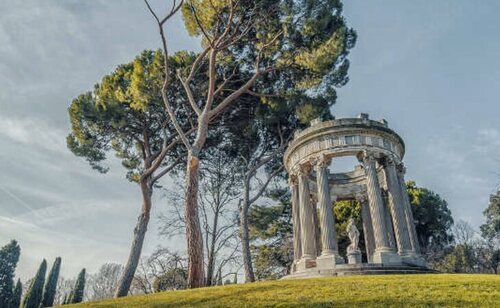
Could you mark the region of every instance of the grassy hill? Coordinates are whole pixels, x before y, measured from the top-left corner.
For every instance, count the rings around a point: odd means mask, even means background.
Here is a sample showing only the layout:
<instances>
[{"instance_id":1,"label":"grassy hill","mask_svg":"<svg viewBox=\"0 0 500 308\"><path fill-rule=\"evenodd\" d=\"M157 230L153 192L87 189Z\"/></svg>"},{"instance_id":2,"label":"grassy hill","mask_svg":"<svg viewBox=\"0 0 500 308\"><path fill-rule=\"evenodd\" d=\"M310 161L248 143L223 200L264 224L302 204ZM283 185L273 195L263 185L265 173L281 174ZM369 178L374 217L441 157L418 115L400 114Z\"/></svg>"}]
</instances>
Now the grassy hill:
<instances>
[{"instance_id":1,"label":"grassy hill","mask_svg":"<svg viewBox=\"0 0 500 308\"><path fill-rule=\"evenodd\" d=\"M407 306L453 306L500 307L500 275L432 274L419 275L352 276L296 280L271 281L248 284L232 285L191 290L165 292L142 296L136 296L98 302L79 304L74 307L268 307L272 306L285 307L310 307L353 306L357 307L376 306L392 306L396 307Z\"/></svg>"}]
</instances>

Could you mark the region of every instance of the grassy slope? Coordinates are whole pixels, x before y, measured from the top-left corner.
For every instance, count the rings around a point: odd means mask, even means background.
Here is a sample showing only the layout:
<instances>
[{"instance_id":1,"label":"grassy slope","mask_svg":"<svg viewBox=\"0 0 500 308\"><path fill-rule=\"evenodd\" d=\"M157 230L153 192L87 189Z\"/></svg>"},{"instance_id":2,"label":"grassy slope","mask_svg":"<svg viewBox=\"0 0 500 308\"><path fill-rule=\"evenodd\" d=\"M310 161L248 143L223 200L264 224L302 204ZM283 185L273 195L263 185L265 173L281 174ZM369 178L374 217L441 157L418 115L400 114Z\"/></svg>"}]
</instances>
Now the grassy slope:
<instances>
[{"instance_id":1,"label":"grassy slope","mask_svg":"<svg viewBox=\"0 0 500 308\"><path fill-rule=\"evenodd\" d=\"M295 307L314 306L318 307L341 306L392 306L397 307L404 306L453 306L500 307L500 276L490 275L438 274L420 275L353 276L281 281L273 281L198 289L158 293L151 295L130 297L113 300L83 304L82 307L167 307L171 306L180 307L251 307L266 306Z\"/></svg>"}]
</instances>

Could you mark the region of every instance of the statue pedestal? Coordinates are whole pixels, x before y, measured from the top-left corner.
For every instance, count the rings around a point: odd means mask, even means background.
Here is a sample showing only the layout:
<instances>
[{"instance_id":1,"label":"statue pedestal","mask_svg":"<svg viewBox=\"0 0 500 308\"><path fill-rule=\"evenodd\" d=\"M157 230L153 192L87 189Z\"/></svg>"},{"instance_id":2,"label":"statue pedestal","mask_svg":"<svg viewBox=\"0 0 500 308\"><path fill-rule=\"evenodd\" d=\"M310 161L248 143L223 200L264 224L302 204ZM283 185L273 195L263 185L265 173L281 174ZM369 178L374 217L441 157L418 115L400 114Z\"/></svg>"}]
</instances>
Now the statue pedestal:
<instances>
[{"instance_id":1,"label":"statue pedestal","mask_svg":"<svg viewBox=\"0 0 500 308\"><path fill-rule=\"evenodd\" d=\"M362 263L361 256L361 252L358 250L352 250L354 251L349 251L347 254L348 264L358 264Z\"/></svg>"}]
</instances>

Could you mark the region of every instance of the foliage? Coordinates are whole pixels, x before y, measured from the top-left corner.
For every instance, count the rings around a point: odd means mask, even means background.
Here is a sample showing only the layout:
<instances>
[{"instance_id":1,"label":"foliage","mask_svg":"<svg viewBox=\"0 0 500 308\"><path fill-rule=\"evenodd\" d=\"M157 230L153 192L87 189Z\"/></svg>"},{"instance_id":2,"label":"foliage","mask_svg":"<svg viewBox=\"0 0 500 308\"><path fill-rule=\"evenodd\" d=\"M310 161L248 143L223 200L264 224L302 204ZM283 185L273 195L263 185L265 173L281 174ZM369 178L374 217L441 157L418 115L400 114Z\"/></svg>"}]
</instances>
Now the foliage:
<instances>
[{"instance_id":1,"label":"foliage","mask_svg":"<svg viewBox=\"0 0 500 308\"><path fill-rule=\"evenodd\" d=\"M54 303L57 285L61 264L61 258L57 257L54 262L44 287L44 291L43 295L42 304L43 307L52 307Z\"/></svg>"},{"instance_id":2,"label":"foliage","mask_svg":"<svg viewBox=\"0 0 500 308\"><path fill-rule=\"evenodd\" d=\"M476 232L469 223L462 221L458 221L453 228L453 233L454 239L453 244L448 246L436 253L429 261L429 266L442 272L455 273L498 273L500 258L499 249L491 246L489 242L478 237Z\"/></svg>"},{"instance_id":3,"label":"foliage","mask_svg":"<svg viewBox=\"0 0 500 308\"><path fill-rule=\"evenodd\" d=\"M494 275L441 274L415 274L413 275L385 275L336 277L290 280L271 281L206 288L200 289L165 292L143 296L136 296L93 303L84 303L83 307L196 307L327 307L335 306L344 307L490 307L497 306L500 296L500 276Z\"/></svg>"},{"instance_id":4,"label":"foliage","mask_svg":"<svg viewBox=\"0 0 500 308\"><path fill-rule=\"evenodd\" d=\"M162 275L154 279L153 286L154 292L177 290L186 289L187 287L187 270L184 268L171 268Z\"/></svg>"},{"instance_id":5,"label":"foliage","mask_svg":"<svg viewBox=\"0 0 500 308\"><path fill-rule=\"evenodd\" d=\"M255 275L258 280L273 279L277 279L287 274L289 271L293 258L291 211L290 194L287 188L275 188L270 193L269 197L278 204L271 206L264 206L256 205L249 210L249 225L250 237L255 269Z\"/></svg>"},{"instance_id":6,"label":"foliage","mask_svg":"<svg viewBox=\"0 0 500 308\"><path fill-rule=\"evenodd\" d=\"M355 224L357 228L360 233L359 242L359 247L365 260L366 260L366 253L364 241L364 236L361 217L361 204L354 200L342 200L334 203L333 208L334 215L335 219L335 227L337 234L339 253L342 255L346 255L347 251L347 247L350 243L350 241L346 229L348 222L350 218L354 219Z\"/></svg>"},{"instance_id":7,"label":"foliage","mask_svg":"<svg viewBox=\"0 0 500 308\"><path fill-rule=\"evenodd\" d=\"M296 113L304 124L311 120L310 111L321 109L329 113L327 106L331 106L336 100L335 88L343 85L348 81L347 72L349 65L347 58L349 51L355 44L356 34L354 30L348 28L342 15L342 3L337 0L311 1L307 0L294 1L284 0L280 1L261 0L257 1L238 1L232 15L236 26L232 37L237 39L227 48L220 51L221 74L234 68L239 76L250 75L258 58L261 66L271 68L271 74L264 75L255 83L254 92L272 94L262 99L265 103L275 106L288 104L295 105ZM186 27L191 35L202 36L204 46L210 45L210 38L219 37L224 30L221 19L225 21L230 15L231 8L230 1L198 0L189 2L182 10ZM319 112L313 111L314 117Z\"/></svg>"},{"instance_id":8,"label":"foliage","mask_svg":"<svg viewBox=\"0 0 500 308\"><path fill-rule=\"evenodd\" d=\"M491 195L490 200L489 206L485 209L483 213L487 221L480 227L483 237L494 246L500 249L500 190L495 194Z\"/></svg>"},{"instance_id":9,"label":"foliage","mask_svg":"<svg viewBox=\"0 0 500 308\"><path fill-rule=\"evenodd\" d=\"M173 252L166 248L158 247L148 256L141 258L140 263L133 282L131 290L131 294L146 294L155 292L155 282L166 274L166 273L176 269L187 270L186 261L185 257L176 252Z\"/></svg>"},{"instance_id":10,"label":"foliage","mask_svg":"<svg viewBox=\"0 0 500 308\"><path fill-rule=\"evenodd\" d=\"M72 291L69 301L69 303L78 303L82 302L84 293L86 278L86 272L85 268L80 271L80 272L75 283L75 285Z\"/></svg>"},{"instance_id":11,"label":"foliage","mask_svg":"<svg viewBox=\"0 0 500 308\"><path fill-rule=\"evenodd\" d=\"M450 232L453 224L453 220L447 202L436 193L426 188L418 187L415 182L409 180L406 184L409 197L416 226L417 235L422 252L425 253L430 250L440 250L451 242L454 238Z\"/></svg>"},{"instance_id":12,"label":"foliage","mask_svg":"<svg viewBox=\"0 0 500 308\"><path fill-rule=\"evenodd\" d=\"M159 51L144 51L131 62L118 66L113 73L103 77L102 82L94 86L94 91L79 95L71 104L69 110L72 132L67 138L67 146L74 154L85 158L93 168L101 172L105 172L109 169L103 163L109 152L113 152L127 171L127 178L131 181L137 182L146 169L144 162L148 157L152 158L158 156L165 142L172 139L175 134L173 128L168 125L168 118L163 110L163 105L160 91L163 79L163 54ZM185 53L179 53L170 58L172 67L179 67L189 55ZM178 97L176 102L181 103L183 98ZM173 85L172 92L176 89Z\"/></svg>"},{"instance_id":13,"label":"foliage","mask_svg":"<svg viewBox=\"0 0 500 308\"><path fill-rule=\"evenodd\" d=\"M45 259L44 259L41 264L37 272L30 285L26 295L25 296L22 303L22 308L38 308L41 304L42 299L45 280L45 276L47 268L47 263Z\"/></svg>"},{"instance_id":14,"label":"foliage","mask_svg":"<svg viewBox=\"0 0 500 308\"><path fill-rule=\"evenodd\" d=\"M13 295L14 289L14 279L15 271L17 264L19 260L20 252L20 248L16 240L12 240L10 243L4 246L0 250L0 307L9 307L10 303L14 299Z\"/></svg>"},{"instance_id":15,"label":"foliage","mask_svg":"<svg viewBox=\"0 0 500 308\"><path fill-rule=\"evenodd\" d=\"M22 292L22 284L20 280L19 278L14 289L12 298L11 302L10 307L15 308L19 308L21 304Z\"/></svg>"}]
</instances>

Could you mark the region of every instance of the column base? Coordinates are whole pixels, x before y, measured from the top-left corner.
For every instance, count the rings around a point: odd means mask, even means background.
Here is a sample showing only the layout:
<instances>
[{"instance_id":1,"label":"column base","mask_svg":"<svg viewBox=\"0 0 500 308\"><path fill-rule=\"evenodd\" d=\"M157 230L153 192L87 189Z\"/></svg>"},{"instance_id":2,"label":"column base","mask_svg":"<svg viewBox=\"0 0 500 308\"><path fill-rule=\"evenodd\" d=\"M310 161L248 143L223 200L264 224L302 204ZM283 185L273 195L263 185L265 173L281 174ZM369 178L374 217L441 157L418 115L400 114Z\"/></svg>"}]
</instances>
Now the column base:
<instances>
[{"instance_id":1,"label":"column base","mask_svg":"<svg viewBox=\"0 0 500 308\"><path fill-rule=\"evenodd\" d=\"M403 256L402 257L402 262L408 264L417 266L426 267L426 262L424 258L421 255L413 253L409 253Z\"/></svg>"},{"instance_id":2,"label":"column base","mask_svg":"<svg viewBox=\"0 0 500 308\"><path fill-rule=\"evenodd\" d=\"M367 255L367 263L374 263L373 260L373 254L369 254L371 255Z\"/></svg>"},{"instance_id":3,"label":"column base","mask_svg":"<svg viewBox=\"0 0 500 308\"><path fill-rule=\"evenodd\" d=\"M337 264L345 264L345 261L340 255L336 254L330 254L326 255L322 255L317 257L316 261L317 267L321 269L321 268L330 269L336 265Z\"/></svg>"},{"instance_id":4,"label":"column base","mask_svg":"<svg viewBox=\"0 0 500 308\"><path fill-rule=\"evenodd\" d=\"M402 264L402 258L393 251L389 250L381 250L379 251L375 251L373 255L373 263L382 264Z\"/></svg>"},{"instance_id":5,"label":"column base","mask_svg":"<svg viewBox=\"0 0 500 308\"><path fill-rule=\"evenodd\" d=\"M312 258L303 258L299 260L298 260L295 267L296 271L300 271L305 270L311 268L313 268L317 266L317 260Z\"/></svg>"}]
</instances>

